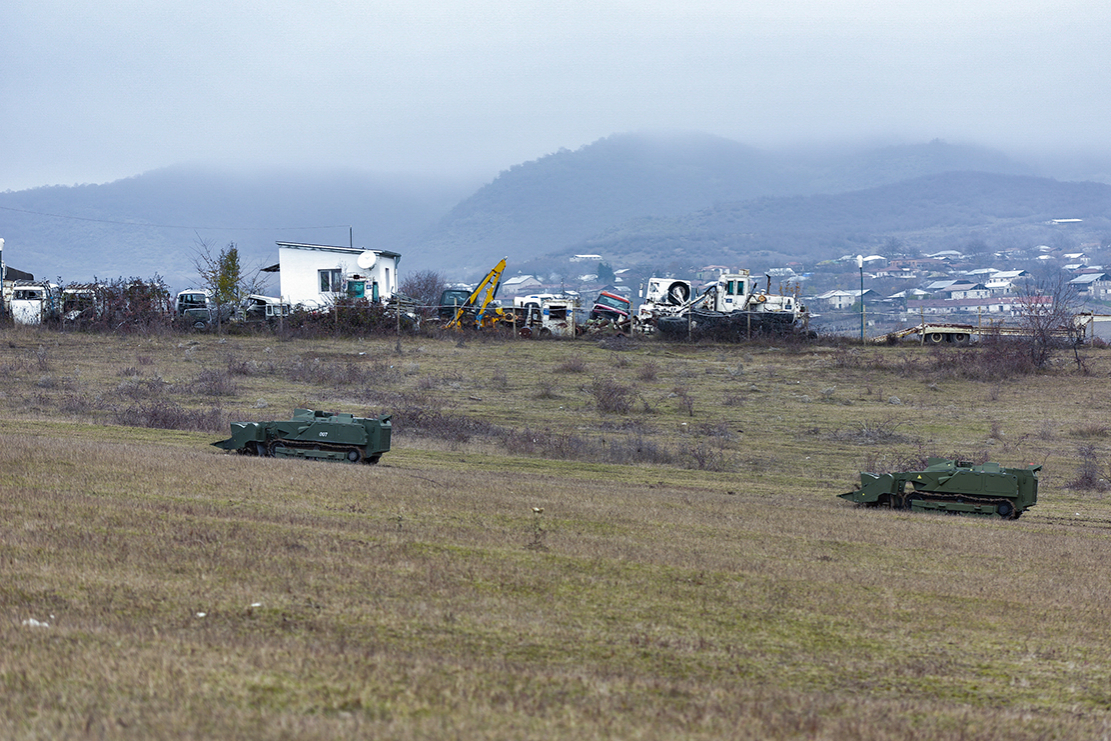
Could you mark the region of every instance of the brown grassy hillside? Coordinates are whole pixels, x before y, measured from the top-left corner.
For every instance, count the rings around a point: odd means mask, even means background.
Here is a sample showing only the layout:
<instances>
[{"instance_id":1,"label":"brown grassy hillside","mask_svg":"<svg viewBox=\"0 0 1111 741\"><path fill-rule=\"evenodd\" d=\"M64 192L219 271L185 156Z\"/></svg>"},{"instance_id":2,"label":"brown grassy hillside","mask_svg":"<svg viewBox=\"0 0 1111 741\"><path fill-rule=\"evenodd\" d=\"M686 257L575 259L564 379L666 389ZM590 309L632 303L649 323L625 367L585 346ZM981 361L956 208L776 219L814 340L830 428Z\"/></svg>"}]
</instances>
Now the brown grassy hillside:
<instances>
[{"instance_id":1,"label":"brown grassy hillside","mask_svg":"<svg viewBox=\"0 0 1111 741\"><path fill-rule=\"evenodd\" d=\"M1107 734L1111 699L1109 508L1100 479L1108 479L1107 350L1087 349L1083 373L1069 354L1043 374L1012 376L989 350L822 346L676 346L656 343L500 342L446 338L304 341L198 335L128 338L10 330L0 333L0 735L6 738L432 738L1078 738ZM1044 466L1039 504L1016 522L859 509L834 496L853 487L859 470L889 468L933 453ZM377 467L238 457L212 448L232 420L282 419L296 406L395 416L394 448Z\"/></svg>"}]
</instances>

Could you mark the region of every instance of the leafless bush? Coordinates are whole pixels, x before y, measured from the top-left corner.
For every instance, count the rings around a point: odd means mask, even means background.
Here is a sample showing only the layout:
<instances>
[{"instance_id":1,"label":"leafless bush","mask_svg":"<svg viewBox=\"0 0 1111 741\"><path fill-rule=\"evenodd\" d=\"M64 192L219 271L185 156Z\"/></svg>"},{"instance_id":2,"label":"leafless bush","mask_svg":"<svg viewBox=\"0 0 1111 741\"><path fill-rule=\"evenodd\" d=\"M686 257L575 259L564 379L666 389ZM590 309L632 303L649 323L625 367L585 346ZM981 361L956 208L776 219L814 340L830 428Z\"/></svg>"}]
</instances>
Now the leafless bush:
<instances>
[{"instance_id":1,"label":"leafless bush","mask_svg":"<svg viewBox=\"0 0 1111 741\"><path fill-rule=\"evenodd\" d=\"M136 401L160 395L168 385L159 377L149 379L129 378L119 383L114 392L121 397Z\"/></svg>"},{"instance_id":2,"label":"leafless bush","mask_svg":"<svg viewBox=\"0 0 1111 741\"><path fill-rule=\"evenodd\" d=\"M700 470L719 471L730 470L734 467L727 454L722 450L700 442L685 450L685 457L688 463L688 467Z\"/></svg>"},{"instance_id":3,"label":"leafless bush","mask_svg":"<svg viewBox=\"0 0 1111 741\"><path fill-rule=\"evenodd\" d=\"M188 410L171 401L159 399L147 404L141 404L114 411L112 417L114 424L137 427L165 429L208 431L221 431L229 425L226 413L217 407L206 410Z\"/></svg>"},{"instance_id":4,"label":"leafless bush","mask_svg":"<svg viewBox=\"0 0 1111 741\"><path fill-rule=\"evenodd\" d=\"M369 364L353 360L341 362L324 360L317 356L307 360L300 360L287 367L284 372L293 381L318 385L339 386L378 386L389 383L395 383L401 379L402 375L399 369L388 363L380 361Z\"/></svg>"},{"instance_id":5,"label":"leafless bush","mask_svg":"<svg viewBox=\"0 0 1111 741\"><path fill-rule=\"evenodd\" d=\"M393 425L400 434L410 434L421 435L459 442L466 442L475 436L494 437L505 436L505 428L483 420L452 413L440 409L417 405L409 405L393 411Z\"/></svg>"},{"instance_id":6,"label":"leafless bush","mask_svg":"<svg viewBox=\"0 0 1111 741\"><path fill-rule=\"evenodd\" d=\"M591 392L594 398L596 407L599 412L621 414L628 413L631 408L633 391L630 387L622 385L612 378L595 377L591 387Z\"/></svg>"},{"instance_id":7,"label":"leafless bush","mask_svg":"<svg viewBox=\"0 0 1111 741\"><path fill-rule=\"evenodd\" d=\"M908 442L910 439L896 431L903 424L892 417L885 417L860 421L852 428L839 431L832 434L833 439L863 445L892 444Z\"/></svg>"},{"instance_id":8,"label":"leafless bush","mask_svg":"<svg viewBox=\"0 0 1111 741\"><path fill-rule=\"evenodd\" d=\"M743 406L745 402L744 397L734 392L726 392L723 397L722 405L728 407Z\"/></svg>"},{"instance_id":9,"label":"leafless bush","mask_svg":"<svg viewBox=\"0 0 1111 741\"><path fill-rule=\"evenodd\" d=\"M226 360L226 370L231 375L248 377L257 376L273 370L273 367L267 367L254 358L243 359L233 355L229 355Z\"/></svg>"},{"instance_id":10,"label":"leafless bush","mask_svg":"<svg viewBox=\"0 0 1111 741\"><path fill-rule=\"evenodd\" d=\"M490 376L490 387L495 390L504 392L509 390L509 382L508 377L504 369L500 368L495 368Z\"/></svg>"},{"instance_id":11,"label":"leafless bush","mask_svg":"<svg viewBox=\"0 0 1111 741\"><path fill-rule=\"evenodd\" d=\"M558 388L554 383L549 380L541 380L538 390L536 394L536 398L541 399L555 399L559 398L558 392Z\"/></svg>"},{"instance_id":12,"label":"leafless bush","mask_svg":"<svg viewBox=\"0 0 1111 741\"><path fill-rule=\"evenodd\" d=\"M190 385L190 389L193 393L210 396L235 396L238 392L238 384L229 372L225 370L203 370Z\"/></svg>"},{"instance_id":13,"label":"leafless bush","mask_svg":"<svg viewBox=\"0 0 1111 741\"><path fill-rule=\"evenodd\" d=\"M1078 447L1078 455L1081 462L1077 472L1076 478L1066 483L1066 487L1070 489L1090 491L1105 492L1111 489L1107 479L1101 473L1098 461L1097 452L1094 445L1086 445Z\"/></svg>"},{"instance_id":14,"label":"leafless bush","mask_svg":"<svg viewBox=\"0 0 1111 741\"><path fill-rule=\"evenodd\" d=\"M1072 436L1083 438L1101 438L1106 437L1111 433L1111 429L1106 424L1098 423L1094 423L1084 425L1072 431Z\"/></svg>"},{"instance_id":15,"label":"leafless bush","mask_svg":"<svg viewBox=\"0 0 1111 741\"><path fill-rule=\"evenodd\" d=\"M586 373L587 367L585 360L580 356L576 354L569 357L564 361L555 367L555 371L559 373Z\"/></svg>"},{"instance_id":16,"label":"leafless bush","mask_svg":"<svg viewBox=\"0 0 1111 741\"><path fill-rule=\"evenodd\" d=\"M678 406L680 412L685 412L689 417L694 417L694 401L688 390L684 387L675 387L672 391L672 396L676 399Z\"/></svg>"}]
</instances>

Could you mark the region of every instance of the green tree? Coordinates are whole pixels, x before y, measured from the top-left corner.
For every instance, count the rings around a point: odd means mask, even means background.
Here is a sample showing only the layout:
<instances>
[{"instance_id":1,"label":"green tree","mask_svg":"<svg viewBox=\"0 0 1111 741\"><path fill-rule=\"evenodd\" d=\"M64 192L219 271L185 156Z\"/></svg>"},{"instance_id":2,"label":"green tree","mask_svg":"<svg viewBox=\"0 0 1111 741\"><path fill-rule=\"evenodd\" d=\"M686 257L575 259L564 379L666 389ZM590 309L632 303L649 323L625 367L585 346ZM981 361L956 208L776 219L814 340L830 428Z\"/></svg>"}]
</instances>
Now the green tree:
<instances>
[{"instance_id":1,"label":"green tree","mask_svg":"<svg viewBox=\"0 0 1111 741\"><path fill-rule=\"evenodd\" d=\"M246 275L242 268L237 246L233 241L217 252L202 238L198 243L194 261L194 266L201 280L201 287L210 293L215 312L215 317L218 331L222 330L223 323L234 316L237 307L242 298L261 289L258 270L253 276Z\"/></svg>"},{"instance_id":2,"label":"green tree","mask_svg":"<svg viewBox=\"0 0 1111 741\"><path fill-rule=\"evenodd\" d=\"M611 266L604 262L599 262L597 270L598 281L604 284L612 284L615 280L615 274Z\"/></svg>"}]
</instances>

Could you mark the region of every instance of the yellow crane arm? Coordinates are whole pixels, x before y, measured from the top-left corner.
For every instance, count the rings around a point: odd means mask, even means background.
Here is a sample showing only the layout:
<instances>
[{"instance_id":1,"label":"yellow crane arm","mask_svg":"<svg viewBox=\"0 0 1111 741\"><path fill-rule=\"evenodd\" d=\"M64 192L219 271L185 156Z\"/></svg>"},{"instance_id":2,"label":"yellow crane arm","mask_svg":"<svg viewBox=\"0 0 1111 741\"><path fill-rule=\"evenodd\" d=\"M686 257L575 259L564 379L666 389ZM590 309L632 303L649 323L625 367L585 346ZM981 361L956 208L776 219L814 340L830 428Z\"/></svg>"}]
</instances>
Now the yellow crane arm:
<instances>
[{"instance_id":1,"label":"yellow crane arm","mask_svg":"<svg viewBox=\"0 0 1111 741\"><path fill-rule=\"evenodd\" d=\"M482 318L489 304L494 300L501 276L506 266L507 258L503 258L486 276L478 285L463 305L458 308L452 319L445 327L449 328L458 327L465 309L475 307L479 297L485 289L485 296L476 314L476 325L481 325Z\"/></svg>"}]
</instances>

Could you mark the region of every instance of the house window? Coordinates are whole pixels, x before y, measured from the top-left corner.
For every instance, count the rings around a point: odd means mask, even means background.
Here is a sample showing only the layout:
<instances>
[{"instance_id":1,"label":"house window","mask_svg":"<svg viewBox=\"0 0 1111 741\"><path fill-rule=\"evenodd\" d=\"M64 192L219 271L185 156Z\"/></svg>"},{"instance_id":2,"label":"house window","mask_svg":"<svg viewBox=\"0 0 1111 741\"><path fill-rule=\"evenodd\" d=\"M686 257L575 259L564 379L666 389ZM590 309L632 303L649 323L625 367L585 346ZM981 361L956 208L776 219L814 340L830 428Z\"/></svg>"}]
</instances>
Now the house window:
<instances>
[{"instance_id":1,"label":"house window","mask_svg":"<svg viewBox=\"0 0 1111 741\"><path fill-rule=\"evenodd\" d=\"M318 271L320 292L325 293L339 293L343 291L342 280L342 270L338 269L322 269Z\"/></svg>"}]
</instances>

